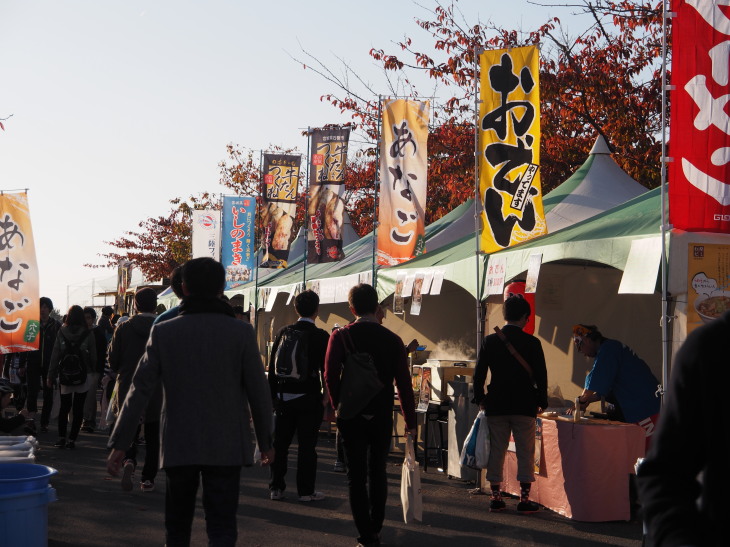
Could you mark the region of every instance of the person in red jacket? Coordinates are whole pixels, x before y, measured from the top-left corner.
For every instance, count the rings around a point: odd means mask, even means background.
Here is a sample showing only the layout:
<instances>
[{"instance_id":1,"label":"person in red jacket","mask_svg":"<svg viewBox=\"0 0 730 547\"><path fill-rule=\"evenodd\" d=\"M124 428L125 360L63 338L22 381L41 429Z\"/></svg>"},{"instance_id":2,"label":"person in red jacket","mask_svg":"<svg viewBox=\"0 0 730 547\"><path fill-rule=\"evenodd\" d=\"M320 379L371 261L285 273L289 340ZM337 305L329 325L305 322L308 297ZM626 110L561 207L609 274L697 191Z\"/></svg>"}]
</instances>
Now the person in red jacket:
<instances>
[{"instance_id":1,"label":"person in red jacket","mask_svg":"<svg viewBox=\"0 0 730 547\"><path fill-rule=\"evenodd\" d=\"M414 396L404 343L400 337L381 325L376 316L378 305L377 291L370 285L360 284L351 289L348 298L350 309L356 319L353 323L332 333L330 337L325 362L325 379L333 408L337 409L340 401L340 378L346 355L346 336L350 336L357 352L365 350L371 355L383 387L357 415L350 419L337 418L337 427L342 436L347 468L348 486L351 509L359 535L358 542L364 545L380 545L380 532L383 525L387 491L386 460L390 447L393 422L394 381L397 388L408 434L414 437L417 429Z\"/></svg>"}]
</instances>

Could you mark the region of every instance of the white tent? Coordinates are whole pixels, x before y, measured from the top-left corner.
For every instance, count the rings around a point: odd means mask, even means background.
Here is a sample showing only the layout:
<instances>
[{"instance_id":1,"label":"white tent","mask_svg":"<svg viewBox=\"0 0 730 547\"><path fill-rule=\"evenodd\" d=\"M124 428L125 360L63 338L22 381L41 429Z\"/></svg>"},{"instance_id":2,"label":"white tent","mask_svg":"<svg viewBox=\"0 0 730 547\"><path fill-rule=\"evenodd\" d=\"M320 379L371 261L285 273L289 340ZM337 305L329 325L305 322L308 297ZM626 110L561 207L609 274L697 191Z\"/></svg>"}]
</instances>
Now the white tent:
<instances>
[{"instance_id":1,"label":"white tent","mask_svg":"<svg viewBox=\"0 0 730 547\"><path fill-rule=\"evenodd\" d=\"M585 163L568 179L556 188L544 196L543 203L549 233L553 233L561 229L596 215L626 202L644 193L647 189L624 172L611 157L611 152L604 138L599 135Z\"/></svg>"}]
</instances>

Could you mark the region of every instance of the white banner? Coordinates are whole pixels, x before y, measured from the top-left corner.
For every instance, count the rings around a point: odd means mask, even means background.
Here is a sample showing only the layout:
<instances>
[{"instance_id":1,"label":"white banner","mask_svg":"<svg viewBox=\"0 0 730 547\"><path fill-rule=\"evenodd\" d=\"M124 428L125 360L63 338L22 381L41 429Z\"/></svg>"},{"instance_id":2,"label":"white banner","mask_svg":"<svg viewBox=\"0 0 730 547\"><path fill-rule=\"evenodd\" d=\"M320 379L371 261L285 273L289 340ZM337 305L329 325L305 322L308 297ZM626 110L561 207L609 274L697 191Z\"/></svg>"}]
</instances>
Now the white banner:
<instances>
[{"instance_id":1,"label":"white banner","mask_svg":"<svg viewBox=\"0 0 730 547\"><path fill-rule=\"evenodd\" d=\"M207 257L220 261L220 244L221 212L218 210L194 210L192 217L192 258Z\"/></svg>"}]
</instances>

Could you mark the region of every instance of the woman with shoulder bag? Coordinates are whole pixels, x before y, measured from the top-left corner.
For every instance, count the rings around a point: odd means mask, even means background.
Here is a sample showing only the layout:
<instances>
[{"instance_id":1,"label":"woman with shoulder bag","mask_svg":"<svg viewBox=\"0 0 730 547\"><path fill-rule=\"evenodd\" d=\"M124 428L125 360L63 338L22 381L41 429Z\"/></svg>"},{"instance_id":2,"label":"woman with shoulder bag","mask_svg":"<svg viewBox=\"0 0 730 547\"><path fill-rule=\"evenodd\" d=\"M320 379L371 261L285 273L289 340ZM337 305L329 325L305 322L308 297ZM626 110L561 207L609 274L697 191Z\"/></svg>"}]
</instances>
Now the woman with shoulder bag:
<instances>
[{"instance_id":1,"label":"woman with shoulder bag","mask_svg":"<svg viewBox=\"0 0 730 547\"><path fill-rule=\"evenodd\" d=\"M60 385L60 396L61 400L58 421L59 440L53 445L61 449L66 448L73 449L82 424L85 400L93 377L89 374L96 362L96 343L92 331L87 328L83 309L77 305L69 307L66 321L59 331L52 353L47 383L50 388L57 379ZM66 441L69 414L72 410L73 415L70 433Z\"/></svg>"}]
</instances>

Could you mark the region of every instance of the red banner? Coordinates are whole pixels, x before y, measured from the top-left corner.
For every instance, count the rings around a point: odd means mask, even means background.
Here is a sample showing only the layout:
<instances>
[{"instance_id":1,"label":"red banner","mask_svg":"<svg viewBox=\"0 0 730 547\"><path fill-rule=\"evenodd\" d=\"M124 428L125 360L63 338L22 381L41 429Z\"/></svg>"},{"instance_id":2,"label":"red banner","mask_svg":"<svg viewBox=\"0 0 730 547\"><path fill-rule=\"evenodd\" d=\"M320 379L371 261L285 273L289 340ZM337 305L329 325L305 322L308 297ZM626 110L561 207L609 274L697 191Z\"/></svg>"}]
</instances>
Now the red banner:
<instances>
[{"instance_id":1,"label":"red banner","mask_svg":"<svg viewBox=\"0 0 730 547\"><path fill-rule=\"evenodd\" d=\"M688 231L730 232L730 118L727 107L730 97L730 17L730 0L672 0L672 11L677 14L673 20L672 83L675 89L671 96L670 156L674 159L669 171L670 222L676 228Z\"/></svg>"}]
</instances>

